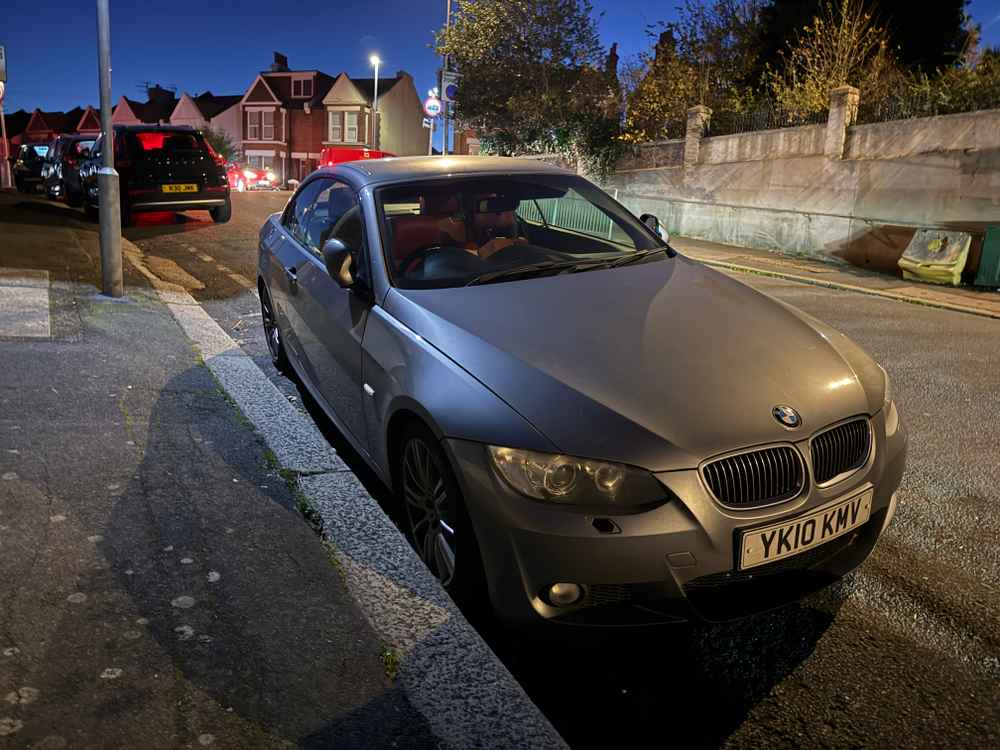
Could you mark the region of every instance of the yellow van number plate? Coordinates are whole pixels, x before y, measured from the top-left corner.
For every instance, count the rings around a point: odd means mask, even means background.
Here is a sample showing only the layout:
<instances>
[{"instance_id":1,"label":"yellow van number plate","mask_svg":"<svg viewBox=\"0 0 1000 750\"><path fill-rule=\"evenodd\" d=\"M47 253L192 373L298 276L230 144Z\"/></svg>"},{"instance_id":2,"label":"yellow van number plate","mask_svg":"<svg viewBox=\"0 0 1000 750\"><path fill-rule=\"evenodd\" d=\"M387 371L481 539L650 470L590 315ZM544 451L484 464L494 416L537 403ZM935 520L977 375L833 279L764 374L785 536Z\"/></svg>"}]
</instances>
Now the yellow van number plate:
<instances>
[{"instance_id":1,"label":"yellow van number plate","mask_svg":"<svg viewBox=\"0 0 1000 750\"><path fill-rule=\"evenodd\" d=\"M195 184L166 184L161 186L162 192L167 193L192 193L198 191L198 186Z\"/></svg>"}]
</instances>

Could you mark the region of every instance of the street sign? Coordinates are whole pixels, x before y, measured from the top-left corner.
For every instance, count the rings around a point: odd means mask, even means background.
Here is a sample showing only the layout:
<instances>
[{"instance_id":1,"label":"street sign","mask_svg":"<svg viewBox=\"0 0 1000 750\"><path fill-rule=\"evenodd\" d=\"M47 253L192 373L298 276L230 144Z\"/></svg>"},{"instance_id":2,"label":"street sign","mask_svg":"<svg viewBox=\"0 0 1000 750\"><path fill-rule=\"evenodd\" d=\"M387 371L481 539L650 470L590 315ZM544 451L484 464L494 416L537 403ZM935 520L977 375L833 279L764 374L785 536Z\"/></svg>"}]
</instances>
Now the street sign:
<instances>
[{"instance_id":1,"label":"street sign","mask_svg":"<svg viewBox=\"0 0 1000 750\"><path fill-rule=\"evenodd\" d=\"M425 128L432 128L433 126L432 119L428 117L424 117L422 121L422 126Z\"/></svg>"},{"instance_id":2,"label":"street sign","mask_svg":"<svg viewBox=\"0 0 1000 750\"><path fill-rule=\"evenodd\" d=\"M4 97L5 89L5 83L2 81L0 81L0 102L2 102Z\"/></svg>"},{"instance_id":3,"label":"street sign","mask_svg":"<svg viewBox=\"0 0 1000 750\"><path fill-rule=\"evenodd\" d=\"M441 100L435 97L428 97L424 102L423 106L425 114L432 118L439 116L442 110L442 104Z\"/></svg>"},{"instance_id":4,"label":"street sign","mask_svg":"<svg viewBox=\"0 0 1000 750\"><path fill-rule=\"evenodd\" d=\"M443 100L446 102L456 102L458 91L459 77L457 73L444 71L442 74L442 78Z\"/></svg>"},{"instance_id":5,"label":"street sign","mask_svg":"<svg viewBox=\"0 0 1000 750\"><path fill-rule=\"evenodd\" d=\"M6 82L6 62L5 47L2 45L0 45L0 83Z\"/></svg>"}]
</instances>

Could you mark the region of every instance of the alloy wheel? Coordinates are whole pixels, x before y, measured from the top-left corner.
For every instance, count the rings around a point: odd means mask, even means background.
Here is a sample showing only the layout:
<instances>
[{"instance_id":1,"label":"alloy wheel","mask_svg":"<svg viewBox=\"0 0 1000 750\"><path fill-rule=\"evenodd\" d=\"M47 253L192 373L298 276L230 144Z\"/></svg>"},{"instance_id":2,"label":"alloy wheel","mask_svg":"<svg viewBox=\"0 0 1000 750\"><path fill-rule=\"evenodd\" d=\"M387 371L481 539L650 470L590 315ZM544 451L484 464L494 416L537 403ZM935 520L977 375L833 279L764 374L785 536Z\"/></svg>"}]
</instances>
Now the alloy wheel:
<instances>
[{"instance_id":1,"label":"alloy wheel","mask_svg":"<svg viewBox=\"0 0 1000 750\"><path fill-rule=\"evenodd\" d=\"M456 541L455 524L451 517L451 509L445 480L432 458L430 450L420 438L412 438L405 444L402 469L402 483L403 497L410 525L411 537L420 556L445 587L449 586L454 579L456 568Z\"/></svg>"},{"instance_id":2,"label":"alloy wheel","mask_svg":"<svg viewBox=\"0 0 1000 750\"><path fill-rule=\"evenodd\" d=\"M263 325L268 348L273 360L278 361L281 356L282 350L280 333L269 296L266 292L260 295Z\"/></svg>"}]
</instances>

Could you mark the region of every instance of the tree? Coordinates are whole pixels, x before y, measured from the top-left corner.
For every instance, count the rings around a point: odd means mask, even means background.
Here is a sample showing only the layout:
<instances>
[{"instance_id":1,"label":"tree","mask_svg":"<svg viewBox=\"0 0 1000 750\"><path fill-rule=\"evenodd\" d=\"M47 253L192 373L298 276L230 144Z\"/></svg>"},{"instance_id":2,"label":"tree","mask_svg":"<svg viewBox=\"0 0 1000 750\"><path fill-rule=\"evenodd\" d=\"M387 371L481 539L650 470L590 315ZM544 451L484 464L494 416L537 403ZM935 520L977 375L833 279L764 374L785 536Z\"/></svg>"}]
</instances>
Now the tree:
<instances>
[{"instance_id":1,"label":"tree","mask_svg":"<svg viewBox=\"0 0 1000 750\"><path fill-rule=\"evenodd\" d=\"M864 8L882 26L888 29L888 45L904 68L911 72L933 74L937 69L957 65L976 31L966 14L967 0L934 0L917 4L912 0L864 0ZM782 53L793 39L812 23L812 19L822 14L825 0L770 0L761 9L757 37L759 56L748 80L759 79L768 67L782 73L784 60Z\"/></svg>"},{"instance_id":2,"label":"tree","mask_svg":"<svg viewBox=\"0 0 1000 750\"><path fill-rule=\"evenodd\" d=\"M462 85L456 105L456 117L482 134L485 143L498 153L509 154L553 145L567 147L574 137L613 110L617 117L617 82L605 75L603 53L588 0L462 0L452 11L452 27L437 34L437 52L448 56L450 68L462 75Z\"/></svg>"},{"instance_id":3,"label":"tree","mask_svg":"<svg viewBox=\"0 0 1000 750\"><path fill-rule=\"evenodd\" d=\"M240 149L224 131L212 129L211 127L207 127L201 130L206 140L213 149L228 162L236 161L240 153Z\"/></svg>"},{"instance_id":4,"label":"tree","mask_svg":"<svg viewBox=\"0 0 1000 750\"><path fill-rule=\"evenodd\" d=\"M861 0L828 0L821 12L799 35L787 53L782 56L782 73L768 71L770 91L781 109L793 116L802 116L825 110L829 104L829 92L838 86L851 85L860 89L863 97L870 101L883 99L906 80L889 48L888 32L876 22Z\"/></svg>"},{"instance_id":5,"label":"tree","mask_svg":"<svg viewBox=\"0 0 1000 750\"><path fill-rule=\"evenodd\" d=\"M632 84L627 100L627 110L625 124L625 136L630 142L640 143L656 140L683 137L686 126L686 113L688 108L698 101L699 82L696 68L678 56L676 41L671 30L664 30L659 37L652 57L646 56L640 60L639 64L627 69L627 75Z\"/></svg>"},{"instance_id":6,"label":"tree","mask_svg":"<svg viewBox=\"0 0 1000 750\"><path fill-rule=\"evenodd\" d=\"M720 113L732 113L746 110L756 93L746 82L755 63L755 28L760 6L759 0L684 0L677 21L652 27L661 29L652 55L641 56L639 65L627 71L633 81L629 95L625 129L627 140L638 142L655 139L681 137L685 130L687 109L695 104L705 104Z\"/></svg>"}]
</instances>

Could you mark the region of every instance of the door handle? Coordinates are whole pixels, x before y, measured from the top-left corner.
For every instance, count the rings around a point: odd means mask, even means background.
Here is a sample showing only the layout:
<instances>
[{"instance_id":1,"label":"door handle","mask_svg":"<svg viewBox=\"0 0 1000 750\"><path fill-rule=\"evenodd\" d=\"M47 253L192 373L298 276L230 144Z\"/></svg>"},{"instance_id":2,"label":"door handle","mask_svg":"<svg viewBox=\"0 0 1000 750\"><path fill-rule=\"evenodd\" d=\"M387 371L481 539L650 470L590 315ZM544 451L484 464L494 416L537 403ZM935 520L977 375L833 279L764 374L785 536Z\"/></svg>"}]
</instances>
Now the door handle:
<instances>
[{"instance_id":1,"label":"door handle","mask_svg":"<svg viewBox=\"0 0 1000 750\"><path fill-rule=\"evenodd\" d=\"M297 273L295 267L286 267L284 270L289 282L290 287L294 290L297 286Z\"/></svg>"}]
</instances>

